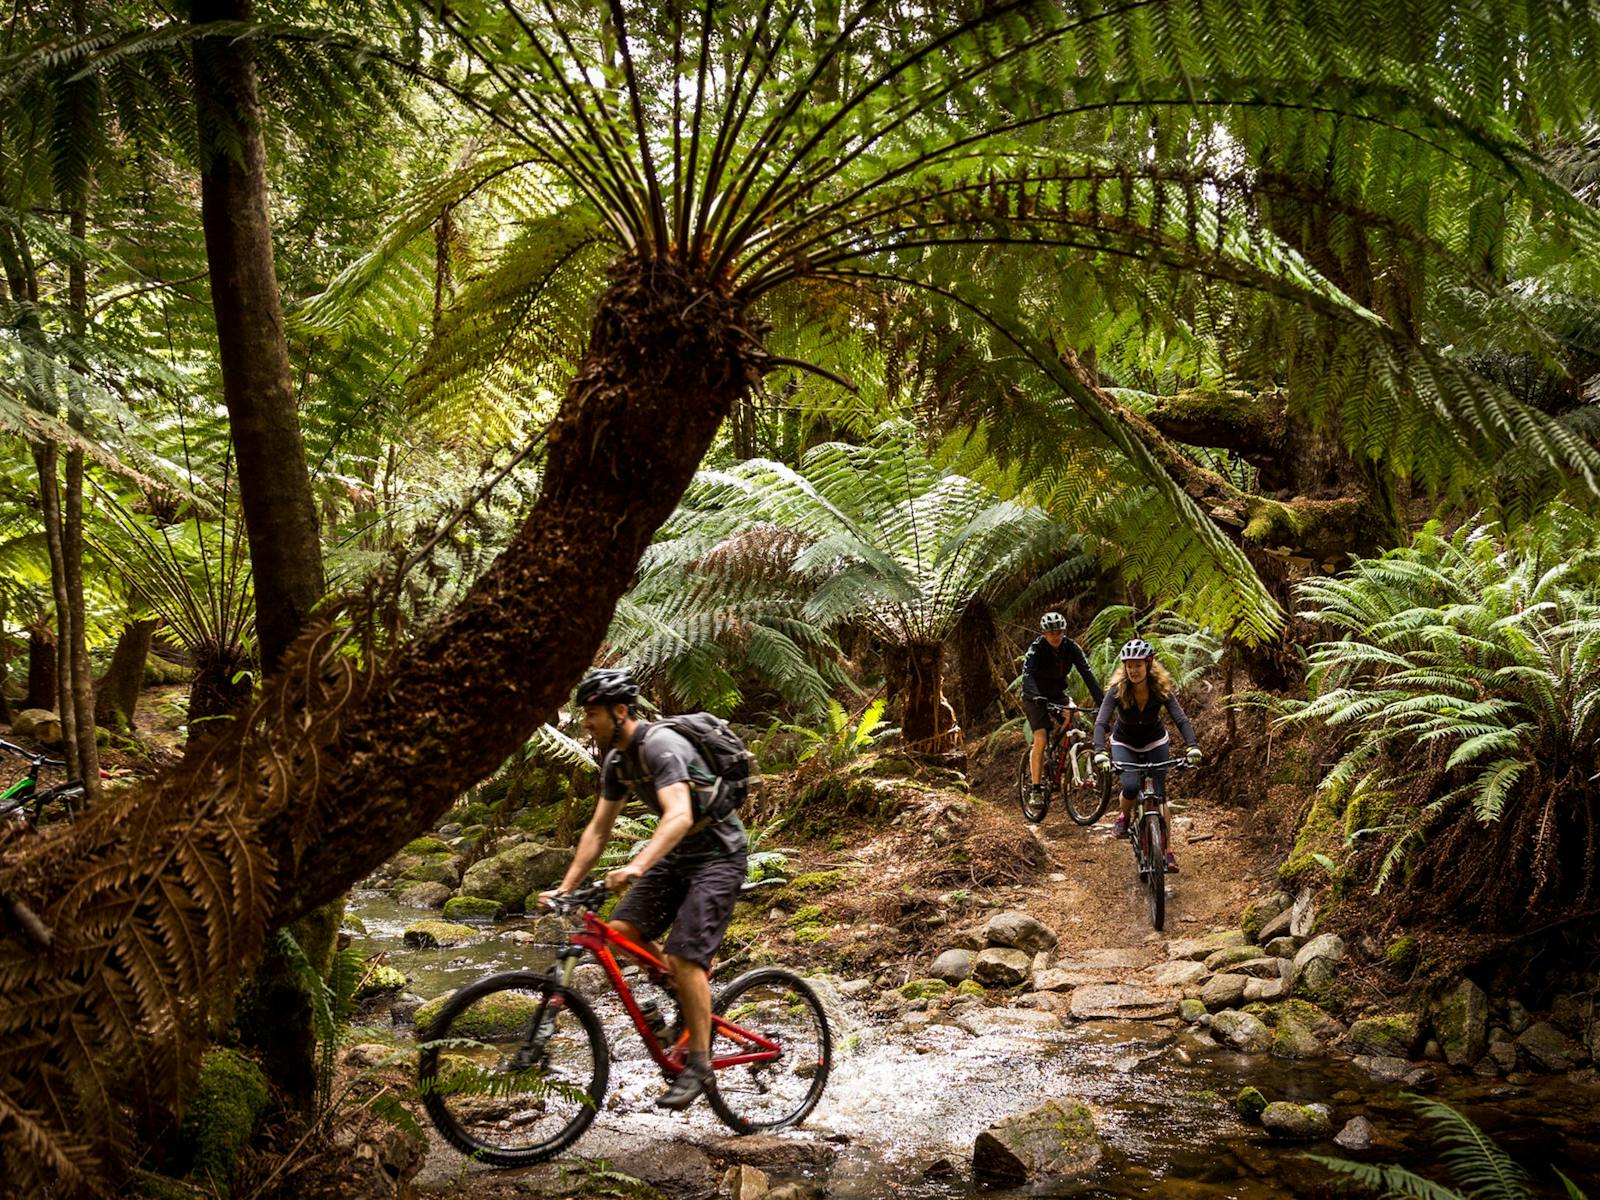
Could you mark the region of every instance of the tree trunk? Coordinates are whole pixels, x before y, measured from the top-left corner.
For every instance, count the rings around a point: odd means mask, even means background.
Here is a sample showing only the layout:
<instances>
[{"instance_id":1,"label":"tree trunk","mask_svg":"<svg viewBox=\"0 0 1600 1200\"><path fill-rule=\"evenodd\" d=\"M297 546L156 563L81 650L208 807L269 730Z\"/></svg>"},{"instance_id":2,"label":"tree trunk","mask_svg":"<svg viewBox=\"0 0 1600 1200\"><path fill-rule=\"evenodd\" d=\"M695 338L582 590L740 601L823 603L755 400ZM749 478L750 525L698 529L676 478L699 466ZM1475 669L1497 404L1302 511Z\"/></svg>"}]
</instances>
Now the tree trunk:
<instances>
[{"instance_id":1,"label":"tree trunk","mask_svg":"<svg viewBox=\"0 0 1600 1200\"><path fill-rule=\"evenodd\" d=\"M46 623L31 625L28 631L29 637L28 671L26 708L53 710L59 699L57 688L57 650L55 633Z\"/></svg>"},{"instance_id":2,"label":"tree trunk","mask_svg":"<svg viewBox=\"0 0 1600 1200\"><path fill-rule=\"evenodd\" d=\"M44 443L33 448L39 482L42 514L56 615L56 637L55 694L53 705L60 721L63 741L63 757L71 770L78 761L78 735L75 700L72 685L72 608L68 595L62 528L58 470L59 456L55 443Z\"/></svg>"},{"instance_id":3,"label":"tree trunk","mask_svg":"<svg viewBox=\"0 0 1600 1200\"><path fill-rule=\"evenodd\" d=\"M958 754L962 751L961 730L955 719L954 711L944 696L942 687L943 643L914 643L902 649L906 666L900 736L908 749L916 753L943 756Z\"/></svg>"},{"instance_id":4,"label":"tree trunk","mask_svg":"<svg viewBox=\"0 0 1600 1200\"><path fill-rule=\"evenodd\" d=\"M956 626L953 639L959 676L956 709L961 725L970 731L989 715L1000 698L992 652L1000 640L992 609L980 599L975 599L968 604Z\"/></svg>"},{"instance_id":5,"label":"tree trunk","mask_svg":"<svg viewBox=\"0 0 1600 1200\"><path fill-rule=\"evenodd\" d=\"M202 215L224 393L239 473L239 488L251 558L257 609L256 629L264 673L273 670L321 597L324 585L316 513L297 414L274 259L256 70L246 43L231 36L199 39L195 46L196 85L204 166L201 176ZM192 22L249 21L253 12L249 0L193 0Z\"/></svg>"},{"instance_id":6,"label":"tree trunk","mask_svg":"<svg viewBox=\"0 0 1600 1200\"><path fill-rule=\"evenodd\" d=\"M0 1095L37 1123L33 1140L0 1128L9 1168L21 1186L63 1178L39 1139L81 1147L66 1161L99 1176L114 1172L126 1148L116 1140L115 1103L96 1103L107 1042L96 1040L91 1054L66 1030L105 1029L134 1047L139 1061L173 1064L146 1076L157 1095L179 1095L203 1043L207 1020L232 994L235 967L258 956L266 931L330 901L435 822L463 791L492 772L556 711L591 660L654 532L671 513L729 408L758 378L762 352L733 300L664 262L620 268L596 315L589 349L552 429L541 496L517 536L459 604L387 658L364 668L315 625L291 652L250 713L213 748L129 792L89 821L0 855L0 896L22 894L55 936L48 960L19 924L0 924L0 978L39 980L38 1002L10 1012L9 1037L0 1040ZM135 994L128 985L125 959L105 956L106 937L144 937L152 910L177 898L206 914L182 944L150 943L155 951L201 964L188 985ZM152 1010L142 1021L117 1020L136 996ZM197 862L221 871L221 887Z\"/></svg>"},{"instance_id":7,"label":"tree trunk","mask_svg":"<svg viewBox=\"0 0 1600 1200\"><path fill-rule=\"evenodd\" d=\"M120 635L106 673L98 683L96 689L95 719L97 723L116 728L130 728L143 685L145 668L154 632L159 623L156 619L146 618L129 621Z\"/></svg>"}]
</instances>

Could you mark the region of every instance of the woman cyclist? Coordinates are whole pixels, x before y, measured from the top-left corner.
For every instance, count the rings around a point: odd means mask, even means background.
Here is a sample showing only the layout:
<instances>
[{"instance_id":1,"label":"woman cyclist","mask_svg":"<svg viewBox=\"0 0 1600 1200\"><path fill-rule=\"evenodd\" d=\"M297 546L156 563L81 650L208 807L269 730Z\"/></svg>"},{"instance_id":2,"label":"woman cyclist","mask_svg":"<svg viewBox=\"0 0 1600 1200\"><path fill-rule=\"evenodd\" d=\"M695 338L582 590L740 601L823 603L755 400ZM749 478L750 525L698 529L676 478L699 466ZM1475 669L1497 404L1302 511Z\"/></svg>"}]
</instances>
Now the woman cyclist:
<instances>
[{"instance_id":1,"label":"woman cyclist","mask_svg":"<svg viewBox=\"0 0 1600 1200\"><path fill-rule=\"evenodd\" d=\"M1101 772L1111 770L1111 758L1105 751L1108 731L1117 762L1135 764L1167 761L1169 757L1169 736L1162 720L1163 710L1177 727L1188 745L1187 758L1191 765L1198 765L1203 757L1191 724L1176 699L1174 681L1154 656L1154 648L1144 639L1133 638L1120 649L1120 665L1107 685L1094 730L1095 768ZM1141 773L1136 768L1121 771L1121 806L1112 832L1119 837L1125 834L1140 787ZM1151 771L1164 825L1170 828L1163 768ZM1166 871L1175 873L1179 867L1169 841L1166 856Z\"/></svg>"}]
</instances>

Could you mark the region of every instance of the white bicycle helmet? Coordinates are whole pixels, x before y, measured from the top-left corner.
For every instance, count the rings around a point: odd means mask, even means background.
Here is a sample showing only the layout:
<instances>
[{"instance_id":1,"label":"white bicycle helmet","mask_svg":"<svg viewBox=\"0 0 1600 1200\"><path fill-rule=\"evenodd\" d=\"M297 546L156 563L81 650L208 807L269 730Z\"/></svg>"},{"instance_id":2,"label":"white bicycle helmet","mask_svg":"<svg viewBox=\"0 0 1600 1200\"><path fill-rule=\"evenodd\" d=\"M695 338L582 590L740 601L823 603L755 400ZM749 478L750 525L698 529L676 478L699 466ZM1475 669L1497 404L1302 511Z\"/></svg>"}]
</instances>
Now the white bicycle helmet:
<instances>
[{"instance_id":1,"label":"white bicycle helmet","mask_svg":"<svg viewBox=\"0 0 1600 1200\"><path fill-rule=\"evenodd\" d=\"M1119 656L1121 661L1141 659L1153 659L1155 655L1154 647L1147 641L1138 637L1131 639L1122 646Z\"/></svg>"},{"instance_id":2,"label":"white bicycle helmet","mask_svg":"<svg viewBox=\"0 0 1600 1200\"><path fill-rule=\"evenodd\" d=\"M1041 632L1065 632L1067 625L1066 618L1060 613L1053 610L1044 614L1040 623Z\"/></svg>"}]
</instances>

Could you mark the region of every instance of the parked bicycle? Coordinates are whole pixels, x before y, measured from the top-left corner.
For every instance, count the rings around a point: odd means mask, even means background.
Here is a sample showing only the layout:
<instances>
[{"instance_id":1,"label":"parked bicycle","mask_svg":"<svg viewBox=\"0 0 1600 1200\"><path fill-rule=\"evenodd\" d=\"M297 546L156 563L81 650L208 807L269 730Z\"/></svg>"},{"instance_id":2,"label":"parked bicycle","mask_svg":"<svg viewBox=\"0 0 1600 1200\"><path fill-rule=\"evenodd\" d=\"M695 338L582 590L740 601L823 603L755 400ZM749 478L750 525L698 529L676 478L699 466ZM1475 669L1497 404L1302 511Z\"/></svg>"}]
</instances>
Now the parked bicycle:
<instances>
[{"instance_id":1,"label":"parked bicycle","mask_svg":"<svg viewBox=\"0 0 1600 1200\"><path fill-rule=\"evenodd\" d=\"M46 768L64 770L67 764L63 761L0 739L0 750L28 760L29 770L25 776L0 793L0 821L18 821L34 829L45 823L47 810L53 815L58 813L70 821L86 801L87 792L82 780L71 780L40 791L38 785L40 772Z\"/></svg>"},{"instance_id":2,"label":"parked bicycle","mask_svg":"<svg viewBox=\"0 0 1600 1200\"><path fill-rule=\"evenodd\" d=\"M1161 802L1156 793L1154 772L1161 769L1177 768L1189 769L1193 766L1185 759L1173 758L1165 761L1146 763L1113 762L1108 781L1117 771L1130 770L1140 771L1141 787L1133 816L1129 823L1127 833L1132 845L1138 876L1147 894L1152 927L1158 931L1163 930L1165 918L1165 884L1168 831L1161 815Z\"/></svg>"},{"instance_id":3,"label":"parked bicycle","mask_svg":"<svg viewBox=\"0 0 1600 1200\"><path fill-rule=\"evenodd\" d=\"M582 927L573 932L548 972L512 971L488 976L455 992L423 1033L418 1075L425 1107L440 1132L460 1151L497 1166L519 1166L547 1160L578 1140L596 1116L608 1085L611 1049L593 1005L573 987L574 972L585 953L592 953L655 1064L670 1078L685 1068L689 1037L677 1018L638 1001L618 961L619 953L640 966L648 979L671 996L668 965L644 948L614 933L596 914L611 895L601 879L555 899L558 912L581 914ZM831 1035L821 1000L799 976L781 968L763 967L738 976L719 993L713 1003L711 1061L713 1076L705 1095L717 1117L738 1133L773 1130L800 1123L820 1100L831 1066Z\"/></svg>"},{"instance_id":4,"label":"parked bicycle","mask_svg":"<svg viewBox=\"0 0 1600 1200\"><path fill-rule=\"evenodd\" d=\"M1097 778L1092 763L1091 726L1079 726L1078 715L1086 714L1090 723L1094 715L1074 704L1047 703L1053 727L1041 767L1042 794L1036 796L1031 785L1031 749L1024 747L1018 767L1017 782L1018 802L1025 819L1033 824L1042 823L1048 813L1051 796L1059 791L1071 819L1079 825L1093 825L1102 816L1110 802L1112 791L1112 777Z\"/></svg>"}]
</instances>

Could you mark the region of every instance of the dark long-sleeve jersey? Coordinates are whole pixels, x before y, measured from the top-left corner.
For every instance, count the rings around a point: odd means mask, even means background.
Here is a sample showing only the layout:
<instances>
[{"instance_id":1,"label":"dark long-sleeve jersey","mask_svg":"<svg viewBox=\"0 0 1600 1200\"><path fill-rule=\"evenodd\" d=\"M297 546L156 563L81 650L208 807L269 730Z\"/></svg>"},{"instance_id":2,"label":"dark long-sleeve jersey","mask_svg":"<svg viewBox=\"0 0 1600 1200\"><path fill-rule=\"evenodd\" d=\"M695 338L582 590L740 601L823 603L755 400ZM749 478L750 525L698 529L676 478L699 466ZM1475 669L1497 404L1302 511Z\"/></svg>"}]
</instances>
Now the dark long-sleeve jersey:
<instances>
[{"instance_id":1,"label":"dark long-sleeve jersey","mask_svg":"<svg viewBox=\"0 0 1600 1200\"><path fill-rule=\"evenodd\" d=\"M1106 691L1100 705L1094 732L1094 745L1097 752L1105 748L1108 731L1117 743L1133 749L1143 749L1159 743L1167 736L1162 720L1163 711L1178 728L1188 746L1197 745L1194 729L1174 694L1161 699L1151 689L1143 706L1125 708L1117 701L1123 683L1113 683Z\"/></svg>"},{"instance_id":2,"label":"dark long-sleeve jersey","mask_svg":"<svg viewBox=\"0 0 1600 1200\"><path fill-rule=\"evenodd\" d=\"M1059 647L1052 648L1044 636L1040 634L1026 652L1023 666L1022 693L1025 698L1057 700L1067 695L1067 681L1072 668L1078 671L1095 703L1101 704L1103 693L1082 650L1073 639L1064 636Z\"/></svg>"}]
</instances>

